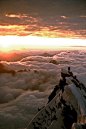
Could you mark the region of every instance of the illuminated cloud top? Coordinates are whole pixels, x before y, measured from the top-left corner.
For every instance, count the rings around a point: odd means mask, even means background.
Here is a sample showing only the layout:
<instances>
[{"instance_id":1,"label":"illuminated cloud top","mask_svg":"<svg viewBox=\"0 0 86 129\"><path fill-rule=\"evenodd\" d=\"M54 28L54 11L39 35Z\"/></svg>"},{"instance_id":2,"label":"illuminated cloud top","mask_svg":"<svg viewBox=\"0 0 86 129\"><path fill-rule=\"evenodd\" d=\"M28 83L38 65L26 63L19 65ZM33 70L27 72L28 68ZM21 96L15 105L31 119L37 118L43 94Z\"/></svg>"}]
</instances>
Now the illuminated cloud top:
<instances>
[{"instance_id":1,"label":"illuminated cloud top","mask_svg":"<svg viewBox=\"0 0 86 129\"><path fill-rule=\"evenodd\" d=\"M26 36L31 35L29 36L34 36L49 37L53 38L60 37L65 38L63 37L70 38L82 38L86 39L86 1L84 0L43 0L18 0L0 0L0 35L11 35Z\"/></svg>"}]
</instances>

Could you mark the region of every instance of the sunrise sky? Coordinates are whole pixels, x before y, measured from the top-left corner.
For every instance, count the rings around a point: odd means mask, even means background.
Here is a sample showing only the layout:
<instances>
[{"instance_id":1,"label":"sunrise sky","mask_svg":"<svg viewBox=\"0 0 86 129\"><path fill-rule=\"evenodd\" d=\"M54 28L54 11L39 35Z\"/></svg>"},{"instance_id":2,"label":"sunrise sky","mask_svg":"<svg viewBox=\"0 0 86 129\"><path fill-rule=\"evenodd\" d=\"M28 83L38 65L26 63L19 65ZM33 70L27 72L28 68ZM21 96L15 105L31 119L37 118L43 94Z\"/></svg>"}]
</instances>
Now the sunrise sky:
<instances>
[{"instance_id":1,"label":"sunrise sky","mask_svg":"<svg viewBox=\"0 0 86 129\"><path fill-rule=\"evenodd\" d=\"M56 48L56 46L86 46L86 1L84 0L0 0L0 51L5 51L3 52L14 50L22 50L27 48L30 49L38 49L43 48L43 49L47 48L49 49Z\"/></svg>"}]
</instances>

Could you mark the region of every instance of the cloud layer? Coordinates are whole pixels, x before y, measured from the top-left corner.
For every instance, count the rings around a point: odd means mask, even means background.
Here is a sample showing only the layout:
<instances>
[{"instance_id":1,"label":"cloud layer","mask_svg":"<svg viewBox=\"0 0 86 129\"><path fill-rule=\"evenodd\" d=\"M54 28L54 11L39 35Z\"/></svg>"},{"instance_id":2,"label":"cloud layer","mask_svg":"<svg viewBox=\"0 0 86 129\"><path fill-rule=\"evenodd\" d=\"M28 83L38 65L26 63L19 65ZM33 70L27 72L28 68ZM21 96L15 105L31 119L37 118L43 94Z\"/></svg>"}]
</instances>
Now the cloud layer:
<instances>
[{"instance_id":1,"label":"cloud layer","mask_svg":"<svg viewBox=\"0 0 86 129\"><path fill-rule=\"evenodd\" d=\"M79 79L79 80L85 84L86 84L85 78L86 76L86 51L80 51L76 50L64 51L60 50L62 51L47 51L47 57L43 56L46 55L41 53L43 52L38 51L34 51L30 53L32 55L29 55L29 51L26 58L25 56L23 59L19 60L16 62L11 62L1 61L0 63L2 63L6 69L10 70L14 70L16 72L15 75L5 73L1 74L0 75L0 129L24 129L33 117L37 112L38 107L40 107L40 108L48 101L48 97L49 95L52 91L55 85L57 85L59 81L60 77L60 69L63 68L67 69L68 66L70 66L73 72ZM55 65L52 60L54 60L57 62ZM51 63L48 62L52 61ZM51 55L53 56L48 56Z\"/></svg>"},{"instance_id":2,"label":"cloud layer","mask_svg":"<svg viewBox=\"0 0 86 129\"><path fill-rule=\"evenodd\" d=\"M75 0L77 1L71 0L60 0L62 1L56 0L43 0L45 1L38 0L34 0L33 2L30 0L22 0L18 1L14 0L5 1L7 0L2 1L2 0L0 2L0 35L18 35L22 36L31 35L35 36L52 37L66 37L85 38L86 36L86 1L84 0Z\"/></svg>"}]
</instances>

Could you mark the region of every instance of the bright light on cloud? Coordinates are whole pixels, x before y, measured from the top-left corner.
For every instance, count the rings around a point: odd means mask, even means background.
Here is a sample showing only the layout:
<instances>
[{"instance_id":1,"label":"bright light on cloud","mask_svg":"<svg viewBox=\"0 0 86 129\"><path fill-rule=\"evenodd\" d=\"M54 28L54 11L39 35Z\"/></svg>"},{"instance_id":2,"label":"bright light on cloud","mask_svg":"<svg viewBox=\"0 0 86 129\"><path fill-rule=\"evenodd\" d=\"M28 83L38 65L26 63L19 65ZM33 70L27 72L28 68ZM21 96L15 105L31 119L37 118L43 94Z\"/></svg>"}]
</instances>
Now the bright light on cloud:
<instances>
[{"instance_id":1,"label":"bright light on cloud","mask_svg":"<svg viewBox=\"0 0 86 129\"><path fill-rule=\"evenodd\" d=\"M86 16L84 15L79 16L85 18L86 18Z\"/></svg>"},{"instance_id":2,"label":"bright light on cloud","mask_svg":"<svg viewBox=\"0 0 86 129\"><path fill-rule=\"evenodd\" d=\"M9 14L11 15L7 14L4 16L14 18L15 17L20 18L29 17L25 14L21 15L21 14L16 15L14 14Z\"/></svg>"},{"instance_id":3,"label":"bright light on cloud","mask_svg":"<svg viewBox=\"0 0 86 129\"><path fill-rule=\"evenodd\" d=\"M65 19L68 17L64 16L60 16Z\"/></svg>"},{"instance_id":4,"label":"bright light on cloud","mask_svg":"<svg viewBox=\"0 0 86 129\"><path fill-rule=\"evenodd\" d=\"M7 48L8 46L8 44L2 44L1 45L3 48Z\"/></svg>"},{"instance_id":5,"label":"bright light on cloud","mask_svg":"<svg viewBox=\"0 0 86 129\"><path fill-rule=\"evenodd\" d=\"M43 49L51 49L49 48L54 49L56 49L56 47L61 46L86 46L86 40L84 39L78 39L62 38L47 38L32 36L18 37L20 36L1 36L0 39L1 39L0 43L1 47L1 51L5 51L16 50L21 50L21 46L22 46L26 49L32 49L30 48L35 49L40 49L38 48Z\"/></svg>"},{"instance_id":6,"label":"bright light on cloud","mask_svg":"<svg viewBox=\"0 0 86 129\"><path fill-rule=\"evenodd\" d=\"M2 10L0 16L0 35L6 36L5 35L25 36L35 36L53 38L67 38L86 39L86 27L85 29L86 23L86 19L85 21L86 16L86 12L85 1L83 1L77 0L76 2L71 0L70 1L66 0L64 3L64 0L57 0L53 1L47 0L44 1L34 0L34 2L33 2L29 0L18 0L20 1L15 0L11 1L13 0L6 1L2 0L0 4L0 9ZM17 8L18 7L16 10L15 6L15 4ZM9 10L8 8L9 6ZM45 6L45 10L44 8Z\"/></svg>"}]
</instances>

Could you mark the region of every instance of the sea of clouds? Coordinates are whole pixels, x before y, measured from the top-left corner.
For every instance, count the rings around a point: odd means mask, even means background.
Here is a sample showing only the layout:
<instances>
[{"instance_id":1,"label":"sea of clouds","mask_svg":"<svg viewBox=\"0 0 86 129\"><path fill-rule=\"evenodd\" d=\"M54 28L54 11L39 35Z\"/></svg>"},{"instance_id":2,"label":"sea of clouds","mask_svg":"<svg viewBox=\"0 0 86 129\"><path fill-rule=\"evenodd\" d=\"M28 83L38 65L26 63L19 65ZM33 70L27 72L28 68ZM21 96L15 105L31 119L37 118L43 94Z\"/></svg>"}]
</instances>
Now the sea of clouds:
<instances>
[{"instance_id":1,"label":"sea of clouds","mask_svg":"<svg viewBox=\"0 0 86 129\"><path fill-rule=\"evenodd\" d=\"M24 129L28 124L37 112L39 107L40 108L48 101L48 97L49 95L52 91L54 87L58 84L60 77L60 72L61 68L63 68L67 69L68 66L70 66L72 71L82 83L86 84L86 51L84 50L61 50L59 51L47 51L47 53L44 53L44 51L33 51L28 54L26 54L26 57L22 58L22 59L15 62L11 61L13 62L1 61L0 63L4 65L6 70L7 69L16 71L14 75L5 73L1 74L0 75L0 129Z\"/></svg>"}]
</instances>

